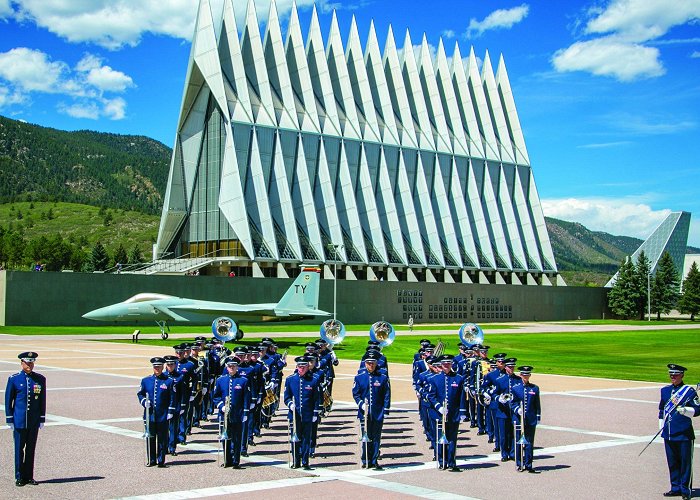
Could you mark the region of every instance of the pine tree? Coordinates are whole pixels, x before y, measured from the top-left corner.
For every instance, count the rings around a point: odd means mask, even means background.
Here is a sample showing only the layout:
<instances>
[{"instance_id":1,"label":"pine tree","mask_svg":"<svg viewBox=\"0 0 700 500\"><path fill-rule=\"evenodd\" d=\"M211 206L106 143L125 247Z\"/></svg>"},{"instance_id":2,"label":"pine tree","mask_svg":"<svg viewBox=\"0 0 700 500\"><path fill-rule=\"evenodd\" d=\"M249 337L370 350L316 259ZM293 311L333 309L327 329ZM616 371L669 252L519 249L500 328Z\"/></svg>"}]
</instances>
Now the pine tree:
<instances>
[{"instance_id":1,"label":"pine tree","mask_svg":"<svg viewBox=\"0 0 700 500\"><path fill-rule=\"evenodd\" d=\"M639 292L636 283L635 272L635 268L630 258L626 258L623 262L618 273L617 278L613 286L608 295L608 304L611 310L615 315L625 319L631 319L637 317L637 302L639 299Z\"/></svg>"},{"instance_id":2,"label":"pine tree","mask_svg":"<svg viewBox=\"0 0 700 500\"><path fill-rule=\"evenodd\" d=\"M138 245L135 244L129 252L128 257L128 264L136 264L143 263L144 259Z\"/></svg>"},{"instance_id":3,"label":"pine tree","mask_svg":"<svg viewBox=\"0 0 700 500\"><path fill-rule=\"evenodd\" d=\"M86 272L103 271L108 267L110 258L105 247L98 240L93 247L89 258L86 264Z\"/></svg>"},{"instance_id":4,"label":"pine tree","mask_svg":"<svg viewBox=\"0 0 700 500\"><path fill-rule=\"evenodd\" d=\"M679 298L679 290L680 280L678 274L671 256L668 252L664 252L657 265L652 288L652 312L655 312L659 321L661 314L669 314L676 305Z\"/></svg>"},{"instance_id":5,"label":"pine tree","mask_svg":"<svg viewBox=\"0 0 700 500\"><path fill-rule=\"evenodd\" d=\"M120 264L124 265L128 260L127 252L126 251L122 244L123 243L120 243L114 255L114 266L116 266Z\"/></svg>"},{"instance_id":6,"label":"pine tree","mask_svg":"<svg viewBox=\"0 0 700 500\"><path fill-rule=\"evenodd\" d=\"M691 321L694 321L696 314L700 313L700 271L696 263L694 261L683 283L683 288L681 297L679 301L679 308L681 313L686 314L690 314Z\"/></svg>"}]
</instances>

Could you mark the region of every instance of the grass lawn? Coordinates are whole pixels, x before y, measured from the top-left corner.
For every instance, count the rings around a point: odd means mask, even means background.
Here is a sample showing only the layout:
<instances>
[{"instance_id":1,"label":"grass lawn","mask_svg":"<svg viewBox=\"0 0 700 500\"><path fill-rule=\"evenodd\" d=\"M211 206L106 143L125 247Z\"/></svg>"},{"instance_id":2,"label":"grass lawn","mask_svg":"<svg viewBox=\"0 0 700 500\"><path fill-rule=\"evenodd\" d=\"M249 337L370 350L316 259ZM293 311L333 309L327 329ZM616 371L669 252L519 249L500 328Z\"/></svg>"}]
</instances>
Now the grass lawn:
<instances>
[{"instance_id":1,"label":"grass lawn","mask_svg":"<svg viewBox=\"0 0 700 500\"><path fill-rule=\"evenodd\" d=\"M684 330L602 332L499 334L491 337L486 334L486 343L491 346L490 353L505 352L510 356L518 357L519 363L534 365L536 373L570 375L661 382L668 382L667 364L673 362L687 367L690 371L686 377L687 383L695 383L700 377L700 359L694 353L700 352L700 328ZM410 363L422 337L417 335L398 334L394 343L383 351L390 362ZM359 360L365 349L368 337L347 337L335 349L340 358ZM290 359L304 352L304 343L315 338L286 338L282 336L275 338L281 350L289 349ZM456 335L431 336L434 343L441 339L446 345L446 353L456 354L459 340ZM161 345L165 348L181 342L181 340L142 340L142 344ZM245 339L240 343L248 345L256 341ZM129 342L120 340L108 340L115 342Z\"/></svg>"}]
</instances>

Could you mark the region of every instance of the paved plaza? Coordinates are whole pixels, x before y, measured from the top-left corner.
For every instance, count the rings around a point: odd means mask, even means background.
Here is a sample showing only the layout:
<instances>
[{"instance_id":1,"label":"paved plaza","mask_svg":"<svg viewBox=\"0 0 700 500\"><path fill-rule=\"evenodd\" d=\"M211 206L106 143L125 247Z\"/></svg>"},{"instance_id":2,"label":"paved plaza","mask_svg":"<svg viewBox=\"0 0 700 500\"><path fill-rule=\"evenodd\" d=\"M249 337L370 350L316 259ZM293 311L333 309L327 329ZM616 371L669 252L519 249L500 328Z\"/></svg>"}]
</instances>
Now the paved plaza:
<instances>
[{"instance_id":1,"label":"paved plaza","mask_svg":"<svg viewBox=\"0 0 700 500\"><path fill-rule=\"evenodd\" d=\"M151 374L150 356L168 354L163 349L137 344L117 344L80 339L0 335L0 389L4 389L7 377L19 370L18 352L35 349L40 355L35 370L48 378L47 424L39 436L35 474L39 486L14 487L12 434L7 427L0 428L0 498L222 498L244 493L249 498L318 498L321 494L342 498L497 498L516 495L528 499L658 498L670 488L661 439L637 456L657 430L657 408L660 384L535 374L531 378L542 390L542 421L536 433L535 465L541 474L518 474L513 462L500 463L500 454L491 452L493 445L463 423L458 445L458 464L464 469L461 474L438 470L420 430L415 395L411 387L410 366L391 363L391 349L387 348L392 386L392 411L385 424L382 445L383 472L359 468L359 429L350 390L358 361L341 360L334 389L335 408L319 427L319 447L310 472L288 468L287 425L281 410L250 453L241 470L218 468L217 426L213 420L194 430L188 445L178 447L178 457L168 457L168 469L146 468L141 411L136 395L141 377ZM694 464L696 478L700 467Z\"/></svg>"}]
</instances>

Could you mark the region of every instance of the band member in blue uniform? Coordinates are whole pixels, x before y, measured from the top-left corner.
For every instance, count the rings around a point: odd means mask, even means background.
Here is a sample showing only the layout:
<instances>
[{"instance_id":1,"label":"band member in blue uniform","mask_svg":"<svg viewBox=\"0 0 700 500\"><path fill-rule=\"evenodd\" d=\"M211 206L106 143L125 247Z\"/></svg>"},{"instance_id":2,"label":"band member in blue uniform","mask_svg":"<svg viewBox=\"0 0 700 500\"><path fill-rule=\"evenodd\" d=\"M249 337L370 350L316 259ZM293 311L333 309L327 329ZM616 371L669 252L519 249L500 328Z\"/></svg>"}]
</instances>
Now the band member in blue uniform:
<instances>
[{"instance_id":1,"label":"band member in blue uniform","mask_svg":"<svg viewBox=\"0 0 700 500\"><path fill-rule=\"evenodd\" d=\"M378 372L377 367L377 354L371 353L365 357L366 372L355 375L352 392L354 400L358 405L358 418L364 431L365 436L368 441L362 443L361 461L363 468L373 468L377 470L383 469L377 462L379 456L381 443L381 436L384 418L390 409L391 392L389 378L385 375Z\"/></svg>"},{"instance_id":2,"label":"band member in blue uniform","mask_svg":"<svg viewBox=\"0 0 700 500\"><path fill-rule=\"evenodd\" d=\"M684 384L683 379L686 368L676 364L667 364L671 384L662 388L659 406L659 423L664 441L667 461L670 477L671 489L663 495L669 497L681 496L684 500L691 498L692 488L692 466L694 439L695 437L691 417L700 415L700 399L696 391L693 387Z\"/></svg>"},{"instance_id":3,"label":"band member in blue uniform","mask_svg":"<svg viewBox=\"0 0 700 500\"><path fill-rule=\"evenodd\" d=\"M181 407L180 410L178 436L177 443L187 445L187 436L190 429L187 418L190 406L194 397L192 392L195 374L195 364L188 358L189 348L189 344L183 343L174 346L175 353L178 357L177 370L182 376L182 385L183 393L179 395Z\"/></svg>"},{"instance_id":4,"label":"band member in blue uniform","mask_svg":"<svg viewBox=\"0 0 700 500\"><path fill-rule=\"evenodd\" d=\"M15 484L20 487L26 484L37 485L38 483L34 478L34 458L39 429L43 428L45 422L46 406L46 380L44 376L33 371L35 362L38 356L37 352L23 352L17 356L21 361L21 371L8 378L5 394L5 403L6 423L13 431L15 454Z\"/></svg>"},{"instance_id":5,"label":"band member in blue uniform","mask_svg":"<svg viewBox=\"0 0 700 500\"><path fill-rule=\"evenodd\" d=\"M212 396L213 402L218 411L221 433L220 439L222 440L224 449L224 459L222 467L232 467L236 469L240 469L240 459L244 434L244 423L248 420L250 412L251 394L250 385L247 378L238 374L239 359L230 355L225 361L227 373L217 379Z\"/></svg>"},{"instance_id":6,"label":"band member in blue uniform","mask_svg":"<svg viewBox=\"0 0 700 500\"><path fill-rule=\"evenodd\" d=\"M436 423L443 426L441 427L448 444L441 444L439 438L436 452L439 469L449 470L455 472L462 472L456 464L456 449L459 423L466 420L466 394L464 378L452 369L453 361L453 355L444 355L439 358L443 371L430 379L427 397L431 405L443 417Z\"/></svg>"},{"instance_id":7,"label":"band member in blue uniform","mask_svg":"<svg viewBox=\"0 0 700 500\"><path fill-rule=\"evenodd\" d=\"M493 450L495 452L500 451L500 434L499 427L496 420L496 415L498 408L498 401L492 397L495 390L496 381L500 378L506 376L504 361L506 357L506 353L498 353L494 355L495 365L495 369L488 372L484 378L482 386L483 395L482 398L486 411L486 428L489 439L488 443L495 443Z\"/></svg>"},{"instance_id":8,"label":"band member in blue uniform","mask_svg":"<svg viewBox=\"0 0 700 500\"><path fill-rule=\"evenodd\" d=\"M143 418L146 432L147 461L146 466L150 467L156 465L162 468L166 467L165 462L165 457L168 445L169 420L173 418L175 411L174 401L176 401L174 379L163 373L165 359L161 357L155 357L150 359L153 369L153 375L143 378L137 395L140 403L144 408Z\"/></svg>"},{"instance_id":9,"label":"band member in blue uniform","mask_svg":"<svg viewBox=\"0 0 700 500\"><path fill-rule=\"evenodd\" d=\"M516 444L516 463L519 473L526 470L530 473L537 473L532 464L533 460L533 452L536 427L541 418L540 390L537 385L530 383L531 373L534 367L527 365L518 367L522 384L513 385L511 407L513 418L513 424L518 427L514 437ZM524 433L524 442L520 443Z\"/></svg>"},{"instance_id":10,"label":"band member in blue uniform","mask_svg":"<svg viewBox=\"0 0 700 500\"><path fill-rule=\"evenodd\" d=\"M292 431L292 435L296 434L299 440L292 443L292 455L294 459L291 465L293 469L301 466L305 469L310 470L309 460L311 445L313 423L317 421L321 409L322 395L319 379L309 372L309 359L304 356L300 356L295 359L297 370L285 380L284 401L289 410L288 417Z\"/></svg>"},{"instance_id":11,"label":"band member in blue uniform","mask_svg":"<svg viewBox=\"0 0 700 500\"><path fill-rule=\"evenodd\" d=\"M185 404L182 400L184 394L183 379L182 374L177 369L177 365L178 357L173 355L166 355L164 357L166 370L164 372L167 376L173 379L174 389L173 406L175 409L173 416L168 422L168 453L173 456L177 455L176 447L177 447L179 423L182 414L184 414Z\"/></svg>"},{"instance_id":12,"label":"band member in blue uniform","mask_svg":"<svg viewBox=\"0 0 700 500\"><path fill-rule=\"evenodd\" d=\"M513 388L522 383L521 378L514 374L514 370L517 358L508 358L504 360L505 376L498 378L495 382L493 391L491 395L492 399L496 400L498 405L495 415L498 427L499 441L499 447L501 451L501 461L515 460L514 436L513 432L511 406Z\"/></svg>"}]
</instances>

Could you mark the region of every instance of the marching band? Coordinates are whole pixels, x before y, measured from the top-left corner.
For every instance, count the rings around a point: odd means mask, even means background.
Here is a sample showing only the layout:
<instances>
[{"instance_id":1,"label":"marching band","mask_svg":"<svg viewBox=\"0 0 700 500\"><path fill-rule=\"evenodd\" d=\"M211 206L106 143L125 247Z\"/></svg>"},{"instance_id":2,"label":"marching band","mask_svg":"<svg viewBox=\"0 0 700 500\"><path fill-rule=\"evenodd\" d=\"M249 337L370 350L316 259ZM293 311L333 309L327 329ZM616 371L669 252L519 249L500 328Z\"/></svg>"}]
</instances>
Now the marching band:
<instances>
[{"instance_id":1,"label":"marching band","mask_svg":"<svg viewBox=\"0 0 700 500\"><path fill-rule=\"evenodd\" d=\"M175 355L152 358L153 375L143 378L138 396L143 412L146 447L146 466L166 467L165 452L176 457L178 445L185 446L192 429L216 413L222 467L240 468L240 457L247 457L257 438L268 428L282 401L287 410L290 467L309 469L316 452L319 424L332 411L335 368L340 363L333 349L345 336L344 324L328 319L322 326L320 339L305 344L305 353L294 358L295 371L284 379L287 352L279 354L272 338L263 338L258 345L226 347L227 340L214 333L214 338L196 337L193 342L174 345ZM422 339L413 361L413 386L417 398L422 431L432 450L438 469L461 472L457 462L460 423L469 422L478 435L486 435L503 462L514 460L518 471L537 472L532 465L535 430L541 415L539 388L530 382L532 366L519 366L520 377L515 374L516 359L500 353L488 358L489 346L483 345L483 332L477 325L467 324L460 329L459 355L444 354L445 344ZM391 389L388 360L381 350L393 342L396 333L389 323L382 321L371 326L370 338L354 379L352 395L358 409L360 463L362 467L380 470L382 429L391 407Z\"/></svg>"}]
</instances>

